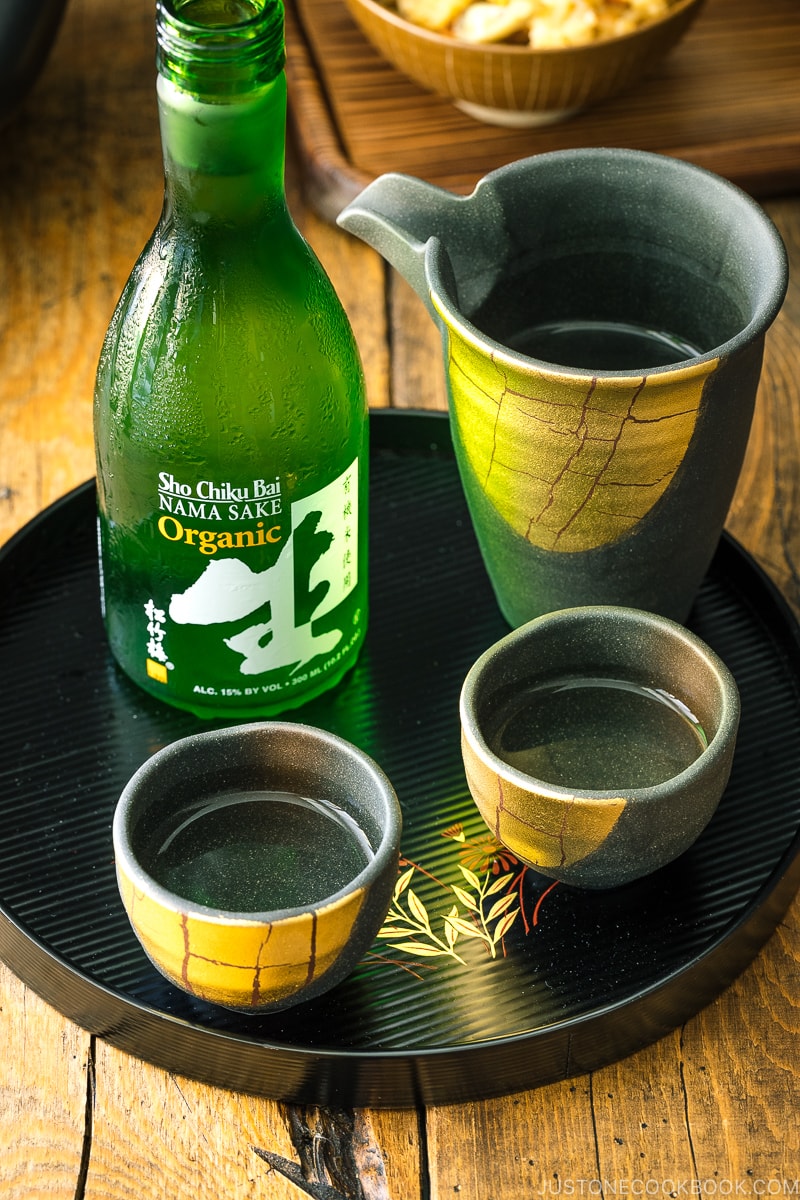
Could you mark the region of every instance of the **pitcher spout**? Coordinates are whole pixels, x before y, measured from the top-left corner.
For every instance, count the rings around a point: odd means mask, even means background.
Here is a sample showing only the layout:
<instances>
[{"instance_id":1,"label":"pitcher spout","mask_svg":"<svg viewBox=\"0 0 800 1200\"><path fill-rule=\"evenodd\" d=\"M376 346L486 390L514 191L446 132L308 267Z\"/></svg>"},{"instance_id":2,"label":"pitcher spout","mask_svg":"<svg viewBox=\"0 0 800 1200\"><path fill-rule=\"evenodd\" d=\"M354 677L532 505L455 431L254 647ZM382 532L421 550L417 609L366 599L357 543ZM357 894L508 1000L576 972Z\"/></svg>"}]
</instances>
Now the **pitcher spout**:
<instances>
[{"instance_id":1,"label":"pitcher spout","mask_svg":"<svg viewBox=\"0 0 800 1200\"><path fill-rule=\"evenodd\" d=\"M338 216L336 223L374 248L400 273L419 295L436 321L439 316L431 295L436 295L458 311L466 313L475 308L491 285L493 274L492 265L502 261L505 223L488 220L487 205L492 205L492 196L479 185L470 196L463 197L413 177L394 173L381 176L365 188Z\"/></svg>"}]
</instances>

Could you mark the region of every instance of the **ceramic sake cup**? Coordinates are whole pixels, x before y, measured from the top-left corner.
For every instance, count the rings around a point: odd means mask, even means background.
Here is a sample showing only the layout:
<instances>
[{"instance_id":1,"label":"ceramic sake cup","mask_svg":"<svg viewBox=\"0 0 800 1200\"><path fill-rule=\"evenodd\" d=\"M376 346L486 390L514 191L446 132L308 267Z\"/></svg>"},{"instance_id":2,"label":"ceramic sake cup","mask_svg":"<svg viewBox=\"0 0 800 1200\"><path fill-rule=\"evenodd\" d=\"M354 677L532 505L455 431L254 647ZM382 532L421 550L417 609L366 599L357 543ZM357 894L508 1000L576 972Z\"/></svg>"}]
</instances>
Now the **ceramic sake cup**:
<instances>
[{"instance_id":1,"label":"ceramic sake cup","mask_svg":"<svg viewBox=\"0 0 800 1200\"><path fill-rule=\"evenodd\" d=\"M714 814L730 775L741 706L735 680L720 658L695 635L667 618L631 608L597 606L564 610L535 619L490 647L469 670L460 697L463 757L469 789L484 820L500 842L540 874L583 888L606 888L625 884L667 865L694 844ZM582 744L570 739L578 728Z\"/></svg>"},{"instance_id":2,"label":"ceramic sake cup","mask_svg":"<svg viewBox=\"0 0 800 1200\"><path fill-rule=\"evenodd\" d=\"M123 790L114 815L113 840L119 888L132 928L154 966L175 986L206 1001L244 1012L261 1013L283 1009L326 992L348 975L371 946L388 910L397 874L402 817L398 800L388 779L375 762L351 744L327 732L300 724L274 721L229 727L190 736L166 746L143 764ZM307 797L341 812L369 843L362 858L366 865L331 894L275 911L230 911L188 898L166 886L158 858L173 817L183 829L187 811L198 812L217 797L268 792ZM322 862L338 852L335 839L324 838L311 848Z\"/></svg>"}]
</instances>

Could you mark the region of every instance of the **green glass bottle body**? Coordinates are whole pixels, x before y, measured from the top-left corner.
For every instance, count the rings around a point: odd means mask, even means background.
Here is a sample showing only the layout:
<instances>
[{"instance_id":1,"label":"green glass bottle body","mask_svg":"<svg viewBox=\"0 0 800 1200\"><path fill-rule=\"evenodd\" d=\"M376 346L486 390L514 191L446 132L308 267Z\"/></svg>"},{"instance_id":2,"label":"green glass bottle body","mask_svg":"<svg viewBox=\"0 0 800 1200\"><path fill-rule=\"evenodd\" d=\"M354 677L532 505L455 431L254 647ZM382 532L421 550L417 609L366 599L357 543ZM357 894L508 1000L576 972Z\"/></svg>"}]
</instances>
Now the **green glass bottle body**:
<instances>
[{"instance_id":1,"label":"green glass bottle body","mask_svg":"<svg viewBox=\"0 0 800 1200\"><path fill-rule=\"evenodd\" d=\"M367 412L362 368L349 322L324 271L287 213L283 183L286 91L283 71L282 12L273 0L164 0L160 5L158 98L165 166L165 197L162 215L120 298L101 351L94 399L102 605L111 652L130 679L165 702L206 716L267 716L295 707L333 686L357 660L367 622Z\"/></svg>"}]
</instances>

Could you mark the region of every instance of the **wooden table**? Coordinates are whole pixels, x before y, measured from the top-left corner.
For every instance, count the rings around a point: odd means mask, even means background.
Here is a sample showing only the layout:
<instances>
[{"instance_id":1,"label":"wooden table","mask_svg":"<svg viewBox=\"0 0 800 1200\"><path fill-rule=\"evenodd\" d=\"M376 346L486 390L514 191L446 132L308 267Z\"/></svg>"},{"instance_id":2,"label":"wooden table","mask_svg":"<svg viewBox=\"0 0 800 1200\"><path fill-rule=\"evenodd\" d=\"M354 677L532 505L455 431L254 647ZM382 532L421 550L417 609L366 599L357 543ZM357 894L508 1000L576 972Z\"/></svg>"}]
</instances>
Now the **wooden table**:
<instances>
[{"instance_id":1,"label":"wooden table","mask_svg":"<svg viewBox=\"0 0 800 1200\"><path fill-rule=\"evenodd\" d=\"M796 901L752 966L705 1011L648 1049L591 1075L491 1101L419 1111L336 1111L293 1107L205 1086L138 1061L76 1027L0 967L0 1195L6 1200L48 1197L227 1200L311 1196L355 1200L514 1200L535 1195L798 1195L800 1164L798 1034L800 1030L800 899ZM153 84L153 19L151 0L72 0L51 59L31 96L0 137L0 542L45 506L93 473L91 395L99 344L120 288L159 211L162 181ZM445 407L437 334L416 296L369 250L318 218L304 205L297 166L289 162L289 196L296 218L322 258L349 311L364 360L372 406ZM753 435L728 525L800 609L800 283L795 279L781 316L770 334ZM800 279L800 196L777 196L765 203L784 235Z\"/></svg>"}]
</instances>

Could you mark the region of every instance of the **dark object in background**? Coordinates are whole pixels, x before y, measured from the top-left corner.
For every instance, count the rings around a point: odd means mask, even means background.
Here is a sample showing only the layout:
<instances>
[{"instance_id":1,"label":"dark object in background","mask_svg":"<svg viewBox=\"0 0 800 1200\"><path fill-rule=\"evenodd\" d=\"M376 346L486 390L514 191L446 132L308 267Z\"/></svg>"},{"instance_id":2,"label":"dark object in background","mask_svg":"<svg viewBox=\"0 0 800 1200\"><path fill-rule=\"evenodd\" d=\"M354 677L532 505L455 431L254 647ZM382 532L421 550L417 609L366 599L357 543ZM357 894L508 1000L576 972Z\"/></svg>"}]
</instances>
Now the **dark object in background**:
<instances>
[{"instance_id":1,"label":"dark object in background","mask_svg":"<svg viewBox=\"0 0 800 1200\"><path fill-rule=\"evenodd\" d=\"M11 116L35 82L49 54L62 19L67 0L3 0L0 4L0 122L4 122Z\"/></svg>"}]
</instances>

